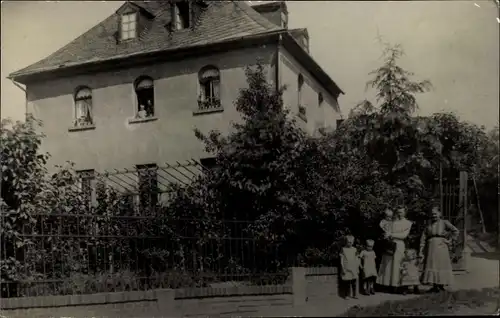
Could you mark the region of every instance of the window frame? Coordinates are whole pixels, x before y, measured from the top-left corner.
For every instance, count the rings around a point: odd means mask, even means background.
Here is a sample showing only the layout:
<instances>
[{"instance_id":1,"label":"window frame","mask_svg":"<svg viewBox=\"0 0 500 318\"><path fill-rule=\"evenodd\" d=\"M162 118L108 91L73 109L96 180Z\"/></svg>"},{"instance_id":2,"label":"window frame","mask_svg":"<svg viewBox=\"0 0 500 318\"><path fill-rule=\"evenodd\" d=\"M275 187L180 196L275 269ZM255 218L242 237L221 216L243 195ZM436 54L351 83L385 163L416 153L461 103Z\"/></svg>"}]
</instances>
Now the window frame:
<instances>
[{"instance_id":1,"label":"window frame","mask_svg":"<svg viewBox=\"0 0 500 318\"><path fill-rule=\"evenodd\" d=\"M303 37L302 35L302 43L304 47L308 52L309 50L309 40L307 36L306 38L305 34Z\"/></svg>"},{"instance_id":2,"label":"window frame","mask_svg":"<svg viewBox=\"0 0 500 318\"><path fill-rule=\"evenodd\" d=\"M134 118L138 120L145 120L152 119L156 118L155 87L155 83L154 79L149 76L139 76L134 82L133 91L134 89L135 110L134 108L135 113ZM143 94L149 94L151 98L152 106L151 104L152 111L148 112L147 105L145 105L146 116L142 117L138 114L141 110L140 107L142 104L140 99L148 97L140 96L141 92ZM142 83L146 81L150 81L151 85L147 87L140 87L141 82ZM144 91L150 91L145 93Z\"/></svg>"},{"instance_id":3,"label":"window frame","mask_svg":"<svg viewBox=\"0 0 500 318\"><path fill-rule=\"evenodd\" d=\"M85 201L87 201L89 208L93 206L96 198L96 189L95 185L96 177L96 171L93 169L85 169L83 170L77 170L76 173L78 177L79 183L79 188L82 192ZM85 193L87 189L88 193Z\"/></svg>"},{"instance_id":4,"label":"window frame","mask_svg":"<svg viewBox=\"0 0 500 318\"><path fill-rule=\"evenodd\" d=\"M152 163L150 164L142 164L136 165L137 177L138 196L138 200L140 208L150 210L158 205L160 196L158 183L158 168L157 164ZM150 202L144 202L144 197L145 192ZM143 186L145 182L148 187L147 191L143 191ZM154 174L150 173L154 170ZM144 181L144 176L146 177ZM152 184L154 181L154 185ZM146 172L146 174L143 173ZM153 191L150 190L153 189Z\"/></svg>"},{"instance_id":5,"label":"window frame","mask_svg":"<svg viewBox=\"0 0 500 318\"><path fill-rule=\"evenodd\" d=\"M137 12L128 12L121 15L120 24L120 39L123 41L132 40L136 38L138 38L137 37L138 16ZM125 16L126 17L134 17L134 19L132 20L124 21ZM127 25L127 30L124 30L124 25ZM127 35L127 37L124 37L125 31ZM129 26L133 26L133 28L128 28Z\"/></svg>"},{"instance_id":6,"label":"window frame","mask_svg":"<svg viewBox=\"0 0 500 318\"><path fill-rule=\"evenodd\" d=\"M280 15L281 17L281 27L285 29L288 28L288 15L283 11L282 10Z\"/></svg>"},{"instance_id":7,"label":"window frame","mask_svg":"<svg viewBox=\"0 0 500 318\"><path fill-rule=\"evenodd\" d=\"M189 2L185 1L182 1L174 3L173 8L173 26L174 30L178 31L182 30L189 29L191 25L191 5ZM185 21L181 12L182 11L180 7L180 6L184 4L187 6L188 13L187 11L187 21ZM179 25L183 23L182 27Z\"/></svg>"},{"instance_id":8,"label":"window frame","mask_svg":"<svg viewBox=\"0 0 500 318\"><path fill-rule=\"evenodd\" d=\"M318 107L321 107L319 108L323 107L324 101L324 97L322 93L323 92L319 92L318 95Z\"/></svg>"},{"instance_id":9,"label":"window frame","mask_svg":"<svg viewBox=\"0 0 500 318\"><path fill-rule=\"evenodd\" d=\"M80 127L90 127L94 125L93 110L93 93L91 88L87 86L78 86L74 93L73 100L74 104L73 113L73 126L77 128ZM79 113L80 103L85 104L85 111L86 115L82 117L78 117ZM83 91L88 91L88 93L83 96L77 96ZM81 121L80 123L80 119L84 119Z\"/></svg>"},{"instance_id":10,"label":"window frame","mask_svg":"<svg viewBox=\"0 0 500 318\"><path fill-rule=\"evenodd\" d=\"M217 110L221 108L221 74L220 70L217 66L213 65L209 65L202 67L198 73L198 111L204 112L206 111ZM205 73L212 71L216 73L216 76L212 76L204 77ZM207 88L210 96L206 96Z\"/></svg>"},{"instance_id":11,"label":"window frame","mask_svg":"<svg viewBox=\"0 0 500 318\"><path fill-rule=\"evenodd\" d=\"M203 168L204 169L208 170L212 170L216 168L218 166L217 159L216 157L206 157L204 158L200 158L199 162Z\"/></svg>"},{"instance_id":12,"label":"window frame","mask_svg":"<svg viewBox=\"0 0 500 318\"><path fill-rule=\"evenodd\" d=\"M297 77L297 103L298 107L303 106L302 103L302 91L304 83L304 78L302 74L300 72Z\"/></svg>"}]
</instances>

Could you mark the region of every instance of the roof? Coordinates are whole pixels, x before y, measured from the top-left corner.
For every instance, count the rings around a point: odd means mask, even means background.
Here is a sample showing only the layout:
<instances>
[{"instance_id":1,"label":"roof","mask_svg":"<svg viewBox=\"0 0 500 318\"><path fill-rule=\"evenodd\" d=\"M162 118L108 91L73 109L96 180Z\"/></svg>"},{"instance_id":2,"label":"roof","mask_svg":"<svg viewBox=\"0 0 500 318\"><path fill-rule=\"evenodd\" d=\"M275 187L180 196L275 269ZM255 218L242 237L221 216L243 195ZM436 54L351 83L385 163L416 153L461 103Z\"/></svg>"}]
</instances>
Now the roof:
<instances>
[{"instance_id":1,"label":"roof","mask_svg":"<svg viewBox=\"0 0 500 318\"><path fill-rule=\"evenodd\" d=\"M251 6L252 8L259 12L264 12L273 11L281 7L287 12L287 8L286 3L285 1L264 1L266 2L261 2L253 3L252 1Z\"/></svg>"},{"instance_id":2,"label":"roof","mask_svg":"<svg viewBox=\"0 0 500 318\"><path fill-rule=\"evenodd\" d=\"M71 42L49 56L27 67L10 74L9 78L39 73L72 66L122 57L134 56L134 55L200 45L205 44L213 44L237 38L281 30L281 28L266 19L244 2L233 1L229 2L208 2L208 7L201 14L199 23L194 29L170 32L166 26L171 20L168 2L146 1L128 1L124 5L129 5L128 2L145 10L153 16L150 25L134 40L121 43L117 40L119 25L119 16L116 12Z\"/></svg>"},{"instance_id":3,"label":"roof","mask_svg":"<svg viewBox=\"0 0 500 318\"><path fill-rule=\"evenodd\" d=\"M101 66L105 63L112 63L129 61L133 57L140 57L190 49L197 50L201 47L218 46L228 42L265 36L270 36L282 34L284 39L291 37L298 32L304 33L303 29L286 30L271 22L243 1L207 1L208 6L201 14L196 28L170 32L166 26L171 20L169 3L160 1L127 1L116 12L71 42L47 57L25 68L9 74L9 78L25 84L29 79L42 74L46 75L55 71L69 71L76 67L88 69ZM147 28L141 32L138 38L124 42L118 42L118 35L120 13L126 6L135 7L150 18ZM294 50L300 59L314 74L334 95L337 91L344 94L338 86L307 52L298 47ZM299 46L295 40L287 41L292 47Z\"/></svg>"}]
</instances>

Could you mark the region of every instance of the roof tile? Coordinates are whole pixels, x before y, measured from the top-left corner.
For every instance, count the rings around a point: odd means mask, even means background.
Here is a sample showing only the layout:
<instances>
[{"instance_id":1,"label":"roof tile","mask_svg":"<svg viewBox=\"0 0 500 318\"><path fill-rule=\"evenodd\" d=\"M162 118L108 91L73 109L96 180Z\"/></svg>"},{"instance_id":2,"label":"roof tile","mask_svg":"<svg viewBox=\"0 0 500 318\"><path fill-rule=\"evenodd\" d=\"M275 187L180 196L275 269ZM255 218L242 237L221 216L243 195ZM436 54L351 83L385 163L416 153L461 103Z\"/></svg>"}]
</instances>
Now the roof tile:
<instances>
[{"instance_id":1,"label":"roof tile","mask_svg":"<svg viewBox=\"0 0 500 318\"><path fill-rule=\"evenodd\" d=\"M281 28L272 23L245 3L236 1L228 2L209 2L207 8L201 15L197 28L169 32L165 25L171 20L169 4L165 2L147 1L132 1L155 16L145 32L137 39L130 41L122 42L118 41L119 17L116 12L71 42L47 57L25 68L13 73L9 77L32 74L72 65L79 65L100 60L101 61L143 53L188 47L196 45L212 44L231 39L246 36L281 30Z\"/></svg>"}]
</instances>

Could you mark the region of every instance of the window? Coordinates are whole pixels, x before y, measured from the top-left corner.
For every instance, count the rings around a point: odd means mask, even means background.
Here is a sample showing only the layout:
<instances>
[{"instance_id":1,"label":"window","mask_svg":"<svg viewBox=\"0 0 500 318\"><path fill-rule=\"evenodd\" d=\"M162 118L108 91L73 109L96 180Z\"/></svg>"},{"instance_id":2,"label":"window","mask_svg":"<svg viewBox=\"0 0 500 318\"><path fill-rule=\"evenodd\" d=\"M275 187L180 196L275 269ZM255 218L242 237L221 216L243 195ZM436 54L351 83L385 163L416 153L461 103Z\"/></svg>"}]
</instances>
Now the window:
<instances>
[{"instance_id":1,"label":"window","mask_svg":"<svg viewBox=\"0 0 500 318\"><path fill-rule=\"evenodd\" d=\"M212 66L208 66L201 69L199 73L199 78L200 90L199 97L198 101L199 109L202 110L217 108L221 107L220 100L220 72L216 67Z\"/></svg>"},{"instance_id":2,"label":"window","mask_svg":"<svg viewBox=\"0 0 500 318\"><path fill-rule=\"evenodd\" d=\"M208 170L210 170L216 167L217 164L216 159L217 158L211 157L207 157L209 158L204 158L200 159L200 162L203 167Z\"/></svg>"},{"instance_id":3,"label":"window","mask_svg":"<svg viewBox=\"0 0 500 318\"><path fill-rule=\"evenodd\" d=\"M92 204L94 195L93 182L95 179L95 172L92 168L88 170L83 170L77 171L77 175L79 176L80 182L80 189L82 193L82 198L83 202L84 202L90 206Z\"/></svg>"},{"instance_id":4,"label":"window","mask_svg":"<svg viewBox=\"0 0 500 318\"><path fill-rule=\"evenodd\" d=\"M309 42L307 37L306 36L302 36L302 44L305 50L308 51L309 49Z\"/></svg>"},{"instance_id":5,"label":"window","mask_svg":"<svg viewBox=\"0 0 500 318\"><path fill-rule=\"evenodd\" d=\"M88 126L93 124L92 113L92 93L89 87L82 87L77 90L74 97L75 107L75 111L74 126L80 127L81 126Z\"/></svg>"},{"instance_id":6,"label":"window","mask_svg":"<svg viewBox=\"0 0 500 318\"><path fill-rule=\"evenodd\" d=\"M288 17L286 13L285 12L281 12L281 24L282 28L287 28L288 26Z\"/></svg>"},{"instance_id":7,"label":"window","mask_svg":"<svg viewBox=\"0 0 500 318\"><path fill-rule=\"evenodd\" d=\"M124 40L132 39L136 37L137 29L137 14L135 13L128 13L121 16L121 39Z\"/></svg>"},{"instance_id":8,"label":"window","mask_svg":"<svg viewBox=\"0 0 500 318\"><path fill-rule=\"evenodd\" d=\"M135 91L137 98L137 111L136 118L143 118L154 117L155 112L154 109L154 83L152 79L148 77L142 77L136 80L135 87Z\"/></svg>"},{"instance_id":9,"label":"window","mask_svg":"<svg viewBox=\"0 0 500 318\"><path fill-rule=\"evenodd\" d=\"M158 185L157 164L147 164L145 165L137 165L138 179L139 197L140 207L144 210L150 210L156 206L158 202Z\"/></svg>"},{"instance_id":10,"label":"window","mask_svg":"<svg viewBox=\"0 0 500 318\"><path fill-rule=\"evenodd\" d=\"M298 105L299 107L302 106L302 89L304 82L304 80L302 74L299 74L298 77L298 86L297 90L298 96Z\"/></svg>"},{"instance_id":11,"label":"window","mask_svg":"<svg viewBox=\"0 0 500 318\"><path fill-rule=\"evenodd\" d=\"M190 11L189 2L187 1L183 1L175 3L174 8L174 18L175 28L176 30L180 30L185 29L190 27Z\"/></svg>"},{"instance_id":12,"label":"window","mask_svg":"<svg viewBox=\"0 0 500 318\"><path fill-rule=\"evenodd\" d=\"M323 96L324 95L320 92L319 94L318 92L318 106L321 107L322 107L324 99Z\"/></svg>"}]
</instances>

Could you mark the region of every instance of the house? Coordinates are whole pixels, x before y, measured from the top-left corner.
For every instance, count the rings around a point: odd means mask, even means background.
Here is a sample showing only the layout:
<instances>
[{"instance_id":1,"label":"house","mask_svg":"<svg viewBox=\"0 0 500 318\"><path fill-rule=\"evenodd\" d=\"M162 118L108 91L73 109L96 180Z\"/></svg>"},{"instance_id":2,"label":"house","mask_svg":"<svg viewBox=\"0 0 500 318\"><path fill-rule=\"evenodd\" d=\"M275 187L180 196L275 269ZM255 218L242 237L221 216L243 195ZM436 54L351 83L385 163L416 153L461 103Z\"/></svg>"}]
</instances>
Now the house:
<instances>
[{"instance_id":1,"label":"house","mask_svg":"<svg viewBox=\"0 0 500 318\"><path fill-rule=\"evenodd\" d=\"M284 101L308 132L317 133L323 128L334 127L337 119L341 118L338 99L342 91L314 60L309 53L309 37L306 29L288 29L288 13L284 0L254 6L238 1L176 1L172 2L126 1L116 12L68 44L44 59L9 75L13 81L26 85L27 110L44 123L43 132L46 136L40 148L50 153L49 167L72 161L77 169L83 171L100 171L157 165L164 163L209 157L192 131L195 127L205 132L214 128L227 133L232 123L240 118L233 104L241 87L247 86L244 68L260 60L267 67L269 79L276 86L287 85Z\"/></svg>"}]
</instances>

